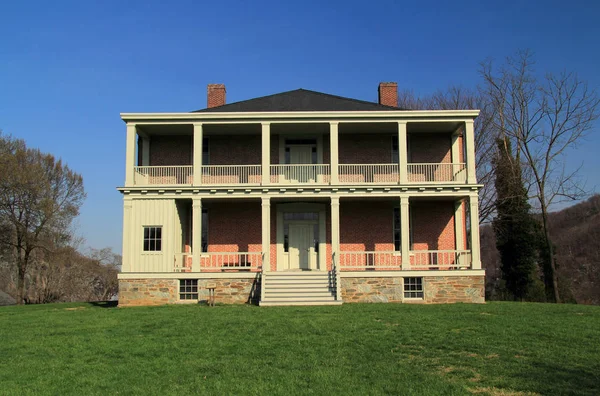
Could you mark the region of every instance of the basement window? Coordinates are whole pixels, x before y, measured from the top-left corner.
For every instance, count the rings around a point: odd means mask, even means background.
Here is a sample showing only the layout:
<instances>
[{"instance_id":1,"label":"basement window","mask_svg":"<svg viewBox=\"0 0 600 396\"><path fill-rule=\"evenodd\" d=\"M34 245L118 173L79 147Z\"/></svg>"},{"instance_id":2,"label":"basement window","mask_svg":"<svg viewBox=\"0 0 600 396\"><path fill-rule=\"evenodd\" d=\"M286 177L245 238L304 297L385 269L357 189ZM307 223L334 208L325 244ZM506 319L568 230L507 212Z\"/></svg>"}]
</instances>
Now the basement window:
<instances>
[{"instance_id":1,"label":"basement window","mask_svg":"<svg viewBox=\"0 0 600 396\"><path fill-rule=\"evenodd\" d=\"M404 298L409 299L423 299L424 295L423 288L423 277L405 277L404 280Z\"/></svg>"},{"instance_id":2,"label":"basement window","mask_svg":"<svg viewBox=\"0 0 600 396\"><path fill-rule=\"evenodd\" d=\"M145 226L144 228L143 251L161 251L162 247L162 227L158 226Z\"/></svg>"},{"instance_id":3,"label":"basement window","mask_svg":"<svg viewBox=\"0 0 600 396\"><path fill-rule=\"evenodd\" d=\"M198 300L198 279L180 279L179 300Z\"/></svg>"}]
</instances>

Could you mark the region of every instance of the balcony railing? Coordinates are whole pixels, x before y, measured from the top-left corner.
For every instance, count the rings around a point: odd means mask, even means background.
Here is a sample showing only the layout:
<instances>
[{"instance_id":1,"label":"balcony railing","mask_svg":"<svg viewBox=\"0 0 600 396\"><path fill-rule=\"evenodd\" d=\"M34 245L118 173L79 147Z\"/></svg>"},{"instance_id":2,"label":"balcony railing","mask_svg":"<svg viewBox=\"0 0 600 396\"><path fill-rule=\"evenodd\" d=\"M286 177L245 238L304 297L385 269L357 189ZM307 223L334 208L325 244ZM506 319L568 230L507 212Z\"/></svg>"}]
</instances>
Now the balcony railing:
<instances>
[{"instance_id":1,"label":"balcony railing","mask_svg":"<svg viewBox=\"0 0 600 396\"><path fill-rule=\"evenodd\" d=\"M262 165L203 165L201 169L201 174L198 181L200 185L260 185L262 181ZM399 164L342 164L338 166L339 184L399 184ZM330 184L330 164L286 164L284 165L270 165L270 184ZM407 183L465 183L467 174L466 163L412 163L407 165ZM142 186L151 185L192 185L194 180L193 165L183 165L181 166L140 166L134 167L134 184Z\"/></svg>"},{"instance_id":2,"label":"balcony railing","mask_svg":"<svg viewBox=\"0 0 600 396\"><path fill-rule=\"evenodd\" d=\"M341 271L384 270L401 270L401 257L399 252L395 251L358 251L354 252L340 251L339 267Z\"/></svg>"},{"instance_id":3,"label":"balcony railing","mask_svg":"<svg viewBox=\"0 0 600 396\"><path fill-rule=\"evenodd\" d=\"M299 184L312 183L321 184L323 183L328 184L330 180L330 164L288 164L286 165L270 165L270 182L276 184Z\"/></svg>"},{"instance_id":4,"label":"balcony railing","mask_svg":"<svg viewBox=\"0 0 600 396\"><path fill-rule=\"evenodd\" d=\"M463 163L409 163L407 167L408 182L466 182L466 165Z\"/></svg>"},{"instance_id":5,"label":"balcony railing","mask_svg":"<svg viewBox=\"0 0 600 396\"><path fill-rule=\"evenodd\" d=\"M184 165L182 166L140 166L134 167L134 185L191 185L193 182L193 166L189 165Z\"/></svg>"},{"instance_id":6,"label":"balcony railing","mask_svg":"<svg viewBox=\"0 0 600 396\"><path fill-rule=\"evenodd\" d=\"M410 266L412 270L442 270L463 269L467 269L471 268L471 250L417 250L411 251Z\"/></svg>"},{"instance_id":7,"label":"balcony railing","mask_svg":"<svg viewBox=\"0 0 600 396\"><path fill-rule=\"evenodd\" d=\"M398 183L399 179L399 164L339 164L339 179L340 183L352 183L350 184L372 183L393 184Z\"/></svg>"},{"instance_id":8,"label":"balcony railing","mask_svg":"<svg viewBox=\"0 0 600 396\"><path fill-rule=\"evenodd\" d=\"M202 170L201 183L211 185L222 185L245 184L260 184L262 175L261 165L203 165Z\"/></svg>"},{"instance_id":9,"label":"balcony railing","mask_svg":"<svg viewBox=\"0 0 600 396\"><path fill-rule=\"evenodd\" d=\"M175 254L174 259L174 272L191 272L192 270L192 255L188 253L182 253L178 254Z\"/></svg>"}]
</instances>

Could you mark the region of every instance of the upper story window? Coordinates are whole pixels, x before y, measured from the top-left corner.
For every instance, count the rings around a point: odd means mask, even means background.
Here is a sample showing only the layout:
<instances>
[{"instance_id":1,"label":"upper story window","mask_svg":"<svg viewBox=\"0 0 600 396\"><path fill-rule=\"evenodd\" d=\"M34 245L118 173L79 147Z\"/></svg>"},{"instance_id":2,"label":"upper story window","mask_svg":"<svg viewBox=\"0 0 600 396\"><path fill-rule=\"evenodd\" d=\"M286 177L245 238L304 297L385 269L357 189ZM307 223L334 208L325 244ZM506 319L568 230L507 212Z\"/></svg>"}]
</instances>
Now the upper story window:
<instances>
[{"instance_id":1,"label":"upper story window","mask_svg":"<svg viewBox=\"0 0 600 396\"><path fill-rule=\"evenodd\" d=\"M143 251L162 251L162 226L145 226L144 228Z\"/></svg>"},{"instance_id":2,"label":"upper story window","mask_svg":"<svg viewBox=\"0 0 600 396\"><path fill-rule=\"evenodd\" d=\"M401 227L400 210L399 206L393 209L393 229L394 251L401 251ZM409 216L409 248L412 249L413 243L412 215L411 213Z\"/></svg>"},{"instance_id":3,"label":"upper story window","mask_svg":"<svg viewBox=\"0 0 600 396\"><path fill-rule=\"evenodd\" d=\"M396 136L392 136L391 139L391 163L395 163L399 161L399 144L398 137Z\"/></svg>"},{"instance_id":4,"label":"upper story window","mask_svg":"<svg viewBox=\"0 0 600 396\"><path fill-rule=\"evenodd\" d=\"M209 140L207 137L203 137L202 146L202 165L209 165L210 163L210 155Z\"/></svg>"}]
</instances>

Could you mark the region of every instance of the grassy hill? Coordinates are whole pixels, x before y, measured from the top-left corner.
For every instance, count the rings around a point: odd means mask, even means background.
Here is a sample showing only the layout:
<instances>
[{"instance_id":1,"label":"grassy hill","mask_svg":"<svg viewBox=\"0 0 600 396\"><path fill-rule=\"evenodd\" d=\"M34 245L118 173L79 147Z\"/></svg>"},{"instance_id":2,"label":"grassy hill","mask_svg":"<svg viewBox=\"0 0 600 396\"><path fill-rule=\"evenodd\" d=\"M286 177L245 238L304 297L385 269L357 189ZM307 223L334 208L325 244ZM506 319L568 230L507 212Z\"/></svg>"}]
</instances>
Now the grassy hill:
<instances>
[{"instance_id":1,"label":"grassy hill","mask_svg":"<svg viewBox=\"0 0 600 396\"><path fill-rule=\"evenodd\" d=\"M600 305L600 195L595 195L586 201L559 211L550 214L550 229L557 256L560 291L565 301L583 304L591 304ZM487 295L493 297L498 288L501 275L499 259L495 244L495 237L491 226L483 226L481 230L481 245L482 263L486 269Z\"/></svg>"},{"instance_id":2,"label":"grassy hill","mask_svg":"<svg viewBox=\"0 0 600 396\"><path fill-rule=\"evenodd\" d=\"M0 394L286 394L480 394L485 395L554 394L597 395L600 391L600 307L522 303L489 303L485 305L445 305L347 304L340 307L282 307L228 306L206 307L197 305L138 308L116 308L103 304L56 304L0 308Z\"/></svg>"}]
</instances>

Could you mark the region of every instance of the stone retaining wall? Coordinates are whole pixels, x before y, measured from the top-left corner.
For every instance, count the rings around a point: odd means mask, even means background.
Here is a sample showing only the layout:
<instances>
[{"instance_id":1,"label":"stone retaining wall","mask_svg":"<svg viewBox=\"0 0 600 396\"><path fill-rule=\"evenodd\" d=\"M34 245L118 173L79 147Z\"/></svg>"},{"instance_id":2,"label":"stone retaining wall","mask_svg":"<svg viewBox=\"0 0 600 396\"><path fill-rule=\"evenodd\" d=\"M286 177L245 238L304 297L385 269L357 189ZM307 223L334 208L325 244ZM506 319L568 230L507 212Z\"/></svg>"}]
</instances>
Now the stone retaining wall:
<instances>
[{"instance_id":1,"label":"stone retaining wall","mask_svg":"<svg viewBox=\"0 0 600 396\"><path fill-rule=\"evenodd\" d=\"M413 302L420 301L424 303L455 303L459 302L470 303L484 303L484 276L433 276L423 278L424 300L409 300ZM357 302L403 302L403 277L373 277L371 278L341 278L341 292L343 301L348 303Z\"/></svg>"}]
</instances>

